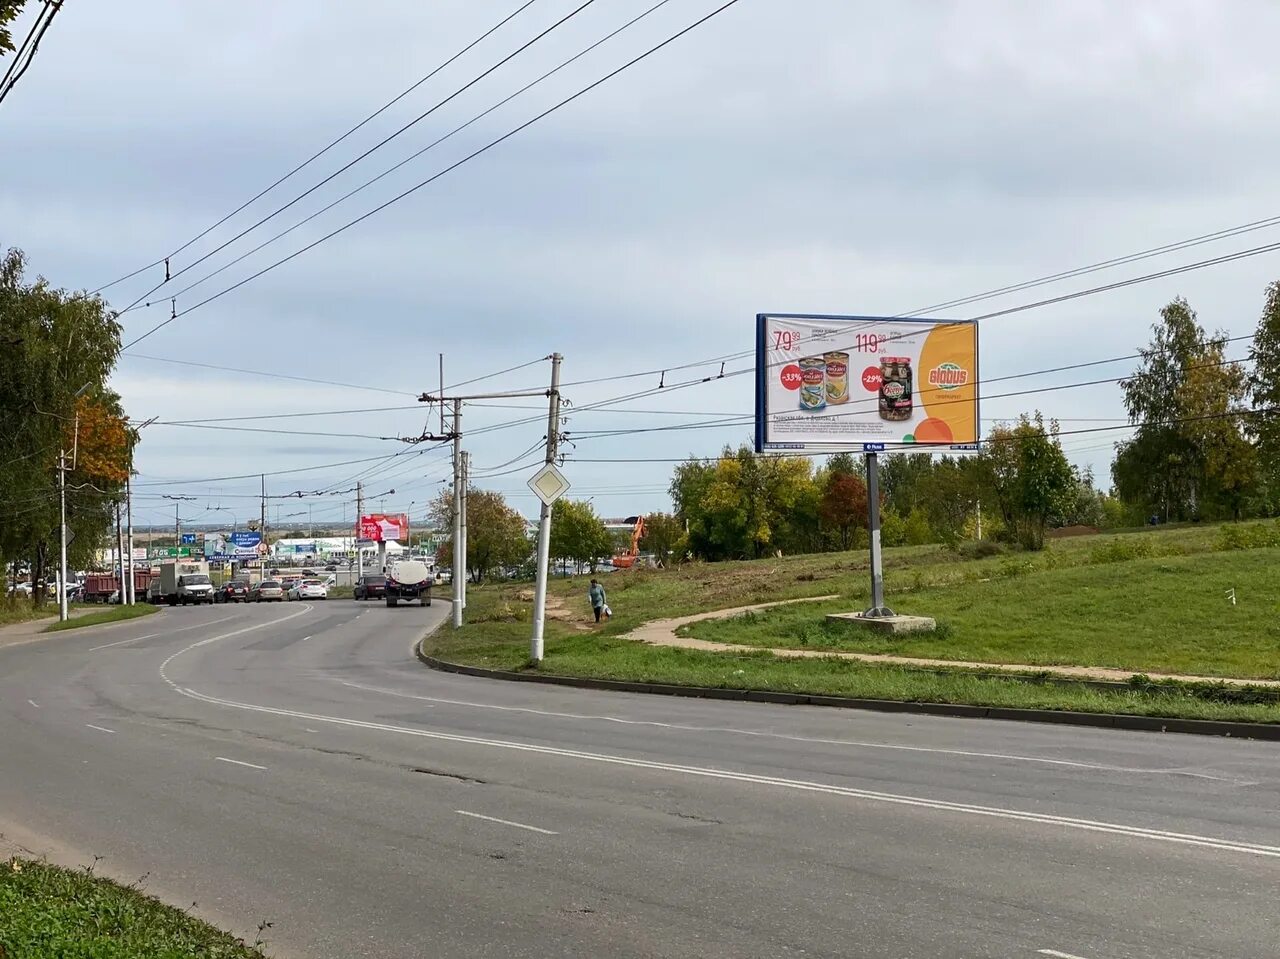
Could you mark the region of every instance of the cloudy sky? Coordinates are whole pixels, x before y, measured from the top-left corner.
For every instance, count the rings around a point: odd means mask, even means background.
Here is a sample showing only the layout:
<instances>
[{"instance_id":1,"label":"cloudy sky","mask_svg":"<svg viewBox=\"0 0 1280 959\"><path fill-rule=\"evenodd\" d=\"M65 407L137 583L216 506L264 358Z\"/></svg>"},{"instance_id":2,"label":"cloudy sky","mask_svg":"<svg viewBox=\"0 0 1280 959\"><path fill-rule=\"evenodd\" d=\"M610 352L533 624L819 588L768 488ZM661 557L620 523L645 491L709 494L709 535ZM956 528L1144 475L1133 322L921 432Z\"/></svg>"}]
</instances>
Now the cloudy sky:
<instances>
[{"instance_id":1,"label":"cloudy sky","mask_svg":"<svg viewBox=\"0 0 1280 959\"><path fill-rule=\"evenodd\" d=\"M171 295L185 314L125 352L114 380L132 417L208 423L148 427L141 450L136 518L172 522L174 493L188 522L231 521L257 513L258 479L222 479L266 472L269 494L348 488L361 477L374 505L421 514L449 469L445 450L380 439L422 432L429 416L415 396L438 387L438 353L453 384L562 352L567 397L575 407L719 373L720 363L656 372L753 348L754 314L763 311L895 315L1280 213L1280 71L1274 57L1280 7L1269 0L1031 3L745 0L601 87L367 220L239 288L200 304L449 166L716 8L719 0L672 0L557 74L352 197L185 293L187 287L413 154L652 6L655 0L596 0L534 45L339 176L217 253L204 257L439 102L580 5L583 0L536 0L499 30L334 149L171 260L175 278L123 317L128 342L169 317ZM0 245L23 247L34 270L64 288L93 289L175 251L510 14L520 0L168 2L67 3L26 76L0 109ZM1208 327L1251 333L1267 282L1280 276L1280 252L982 323L983 376L996 377L1135 352L1161 304L1184 294ZM746 426L593 437L588 431L649 428L751 413L752 377L741 375L570 415L567 475L605 516L666 508L670 463L595 461L700 456L750 437ZM545 429L534 398L466 407L468 442L479 484L506 491L528 516L537 505L524 486ZM943 312L959 319L1277 240L1278 227ZM985 419L1039 407L1069 431L1117 425L1124 414L1114 385L986 401ZM271 501L271 520L310 510L317 523L353 518L352 495ZM1071 459L1107 478L1113 432L1065 436ZM543 387L547 363L461 387L462 392ZM121 310L165 279L159 266L105 292ZM1024 389L1123 374L1123 364L1016 381ZM285 374L291 380L177 364L168 360Z\"/></svg>"}]
</instances>

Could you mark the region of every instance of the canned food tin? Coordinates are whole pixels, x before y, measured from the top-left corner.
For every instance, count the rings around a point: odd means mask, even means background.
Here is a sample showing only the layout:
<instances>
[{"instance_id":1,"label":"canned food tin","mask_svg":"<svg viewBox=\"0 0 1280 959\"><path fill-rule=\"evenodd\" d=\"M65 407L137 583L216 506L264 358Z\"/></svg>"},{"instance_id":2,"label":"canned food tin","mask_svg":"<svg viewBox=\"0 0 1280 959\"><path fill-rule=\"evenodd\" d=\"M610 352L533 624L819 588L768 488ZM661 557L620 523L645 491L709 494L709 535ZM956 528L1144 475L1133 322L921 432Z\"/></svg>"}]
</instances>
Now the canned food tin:
<instances>
[{"instance_id":1,"label":"canned food tin","mask_svg":"<svg viewBox=\"0 0 1280 959\"><path fill-rule=\"evenodd\" d=\"M849 354L845 352L829 352L824 354L826 402L833 405L844 404L849 400L848 386L848 374Z\"/></svg>"},{"instance_id":2,"label":"canned food tin","mask_svg":"<svg viewBox=\"0 0 1280 959\"><path fill-rule=\"evenodd\" d=\"M881 358L880 364L881 382L879 393L879 414L882 419L888 421L902 421L909 420L913 413L913 376L909 357L886 357Z\"/></svg>"},{"instance_id":3,"label":"canned food tin","mask_svg":"<svg viewBox=\"0 0 1280 959\"><path fill-rule=\"evenodd\" d=\"M826 406L826 361L821 357L807 357L799 360L801 375L801 387L799 393L799 402L801 410L820 410Z\"/></svg>"}]
</instances>

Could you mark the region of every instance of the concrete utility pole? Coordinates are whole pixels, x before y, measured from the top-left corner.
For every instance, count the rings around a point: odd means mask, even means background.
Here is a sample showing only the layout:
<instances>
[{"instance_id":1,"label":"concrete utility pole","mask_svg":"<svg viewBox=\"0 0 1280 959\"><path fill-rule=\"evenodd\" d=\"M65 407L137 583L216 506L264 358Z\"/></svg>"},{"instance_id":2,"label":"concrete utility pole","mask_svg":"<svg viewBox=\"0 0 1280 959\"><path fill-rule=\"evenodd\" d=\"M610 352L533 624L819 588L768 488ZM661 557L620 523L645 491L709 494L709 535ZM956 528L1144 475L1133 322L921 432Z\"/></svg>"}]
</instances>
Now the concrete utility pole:
<instances>
[{"instance_id":1,"label":"concrete utility pole","mask_svg":"<svg viewBox=\"0 0 1280 959\"><path fill-rule=\"evenodd\" d=\"M133 555L133 539L131 491L131 478L126 476L126 522L127 526L126 539L126 547L128 556L127 593L127 604L132 605L136 604L136 594Z\"/></svg>"},{"instance_id":2,"label":"concrete utility pole","mask_svg":"<svg viewBox=\"0 0 1280 959\"><path fill-rule=\"evenodd\" d=\"M423 403L451 402L453 407L453 422L450 434L437 436L423 435L418 441L453 439L453 573L453 599L452 610L454 627L459 628L462 624L462 614L466 604L467 491L469 472L469 455L462 450L462 404L464 400L505 399L550 395L545 391L508 391L448 398L424 393L418 399Z\"/></svg>"},{"instance_id":3,"label":"concrete utility pole","mask_svg":"<svg viewBox=\"0 0 1280 959\"><path fill-rule=\"evenodd\" d=\"M176 556L180 557L181 536L180 519L179 511L180 507L179 503L175 502L175 546L177 550Z\"/></svg>"},{"instance_id":4,"label":"concrete utility pole","mask_svg":"<svg viewBox=\"0 0 1280 959\"><path fill-rule=\"evenodd\" d=\"M69 617L68 603L65 586L68 575L67 562L67 551L68 547L67 536L66 503L66 461L65 450L60 450L59 461L60 528L59 602L59 621L66 621Z\"/></svg>"},{"instance_id":5,"label":"concrete utility pole","mask_svg":"<svg viewBox=\"0 0 1280 959\"><path fill-rule=\"evenodd\" d=\"M355 547L357 559L357 579L363 575L363 552L359 542L360 523L363 512L363 491L362 482L357 482L356 493L356 534L353 541Z\"/></svg>"},{"instance_id":6,"label":"concrete utility pole","mask_svg":"<svg viewBox=\"0 0 1280 959\"><path fill-rule=\"evenodd\" d=\"M545 613L549 558L549 542L551 526L552 506L543 502L540 511L537 551L537 569L530 657L532 662L539 663L543 660ZM555 352L552 356L552 369L549 399L549 414L546 441L545 464L554 464L558 447L560 408L559 381L562 356Z\"/></svg>"},{"instance_id":7,"label":"concrete utility pole","mask_svg":"<svg viewBox=\"0 0 1280 959\"><path fill-rule=\"evenodd\" d=\"M462 443L462 399L453 399L453 421L452 426L454 450L453 463L454 470L453 487L453 558L451 582L452 590L452 616L454 628L461 628L463 619L465 580L465 517L464 500L465 492Z\"/></svg>"},{"instance_id":8,"label":"concrete utility pole","mask_svg":"<svg viewBox=\"0 0 1280 959\"><path fill-rule=\"evenodd\" d=\"M115 565L119 575L117 595L118 604L123 605L127 604L126 563L124 556L124 543L122 523L122 504L118 499L115 504L116 538L116 553L118 561Z\"/></svg>"},{"instance_id":9,"label":"concrete utility pole","mask_svg":"<svg viewBox=\"0 0 1280 959\"><path fill-rule=\"evenodd\" d=\"M265 474L260 474L261 488L261 508L260 525L261 535L259 547L260 565L260 583L267 580L267 553L265 549L268 541L266 492L265 483Z\"/></svg>"}]
</instances>

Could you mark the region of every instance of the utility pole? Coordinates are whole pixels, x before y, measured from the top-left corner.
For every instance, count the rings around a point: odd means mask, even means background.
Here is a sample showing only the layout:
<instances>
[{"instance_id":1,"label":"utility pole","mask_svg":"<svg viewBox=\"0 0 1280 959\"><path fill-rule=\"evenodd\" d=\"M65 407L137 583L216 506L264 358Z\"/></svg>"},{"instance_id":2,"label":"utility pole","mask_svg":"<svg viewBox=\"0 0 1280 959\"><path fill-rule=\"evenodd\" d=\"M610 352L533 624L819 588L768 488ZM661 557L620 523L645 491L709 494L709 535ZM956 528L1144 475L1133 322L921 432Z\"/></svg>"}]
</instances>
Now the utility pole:
<instances>
[{"instance_id":1,"label":"utility pole","mask_svg":"<svg viewBox=\"0 0 1280 959\"><path fill-rule=\"evenodd\" d=\"M116 550L117 560L116 569L119 575L117 596L119 605L127 605L126 564L124 556L124 545L122 523L122 504L118 499L115 504L116 536Z\"/></svg>"},{"instance_id":2,"label":"utility pole","mask_svg":"<svg viewBox=\"0 0 1280 959\"><path fill-rule=\"evenodd\" d=\"M453 401L453 421L452 426L454 450L453 463L454 468L453 491L453 525L452 616L454 629L461 628L463 619L465 580L465 526L462 433L462 400L456 397Z\"/></svg>"},{"instance_id":3,"label":"utility pole","mask_svg":"<svg viewBox=\"0 0 1280 959\"><path fill-rule=\"evenodd\" d=\"M363 577L363 552L359 543L360 535L359 537L361 518L363 511L363 491L362 482L358 481L356 491L357 495L356 502L356 534L353 540L357 557L357 577Z\"/></svg>"},{"instance_id":4,"label":"utility pole","mask_svg":"<svg viewBox=\"0 0 1280 959\"><path fill-rule=\"evenodd\" d=\"M260 566L260 583L266 581L267 559L267 553L265 549L268 541L266 494L265 481L265 474L260 474L261 488L261 510L260 523L261 537L259 546Z\"/></svg>"},{"instance_id":5,"label":"utility pole","mask_svg":"<svg viewBox=\"0 0 1280 959\"><path fill-rule=\"evenodd\" d=\"M180 504L175 501L175 548L176 550L175 557L180 558L181 553L180 549L181 545L181 534L179 510Z\"/></svg>"},{"instance_id":6,"label":"utility pole","mask_svg":"<svg viewBox=\"0 0 1280 959\"><path fill-rule=\"evenodd\" d=\"M126 521L127 525L126 546L128 553L128 582L127 587L128 605L136 605L136 593L133 554L133 537L131 491L131 478L126 476Z\"/></svg>"},{"instance_id":7,"label":"utility pole","mask_svg":"<svg viewBox=\"0 0 1280 959\"><path fill-rule=\"evenodd\" d=\"M549 558L549 544L551 525L552 506L545 502L541 505L537 550L537 571L530 655L531 662L539 663L543 660L545 613ZM549 397L549 413L546 442L545 464L552 465L556 459L559 433L560 407L559 382L562 356L555 352L552 356L551 387Z\"/></svg>"},{"instance_id":8,"label":"utility pole","mask_svg":"<svg viewBox=\"0 0 1280 959\"><path fill-rule=\"evenodd\" d=\"M68 577L67 556L66 483L66 463L65 448L59 454L60 533L59 600L59 621L66 621L69 617L68 604L65 583Z\"/></svg>"}]
</instances>

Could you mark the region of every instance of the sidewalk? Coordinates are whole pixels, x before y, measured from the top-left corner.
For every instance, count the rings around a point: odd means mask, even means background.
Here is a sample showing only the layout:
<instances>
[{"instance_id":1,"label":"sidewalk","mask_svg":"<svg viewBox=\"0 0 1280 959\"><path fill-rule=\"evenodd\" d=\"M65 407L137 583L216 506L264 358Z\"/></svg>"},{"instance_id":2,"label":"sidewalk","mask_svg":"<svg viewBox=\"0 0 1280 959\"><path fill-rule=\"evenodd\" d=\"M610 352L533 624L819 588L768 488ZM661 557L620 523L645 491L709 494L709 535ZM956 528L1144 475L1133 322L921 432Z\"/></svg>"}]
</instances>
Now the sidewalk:
<instances>
[{"instance_id":1,"label":"sidewalk","mask_svg":"<svg viewBox=\"0 0 1280 959\"><path fill-rule=\"evenodd\" d=\"M897 656L893 655L789 648L773 648L715 642L676 635L677 628L697 622L731 617L746 612L803 602L817 602L840 598L834 595L776 602L719 610L682 617L656 620L645 624L623 637L654 645L712 652L768 651L779 657L794 658L836 658L883 665L898 665L934 669L938 668L965 669L1018 673L1046 673L1065 678L1124 683L1140 672L1154 680L1168 679L1185 682L1220 682L1233 685L1280 688L1280 680L1250 679L1158 673L1100 667L995 663Z\"/></svg>"},{"instance_id":2,"label":"sidewalk","mask_svg":"<svg viewBox=\"0 0 1280 959\"><path fill-rule=\"evenodd\" d=\"M59 633L43 633L44 628L58 621L58 613L55 605L50 616L38 619L0 627L0 648L27 643L40 639L50 638ZM68 617L73 619L86 614L92 610L71 610Z\"/></svg>"}]
</instances>

